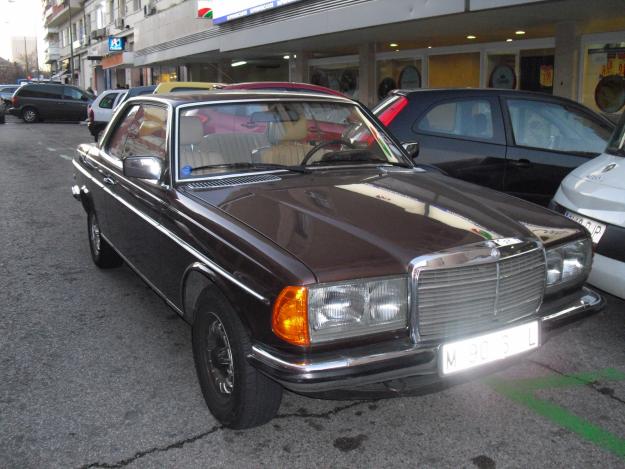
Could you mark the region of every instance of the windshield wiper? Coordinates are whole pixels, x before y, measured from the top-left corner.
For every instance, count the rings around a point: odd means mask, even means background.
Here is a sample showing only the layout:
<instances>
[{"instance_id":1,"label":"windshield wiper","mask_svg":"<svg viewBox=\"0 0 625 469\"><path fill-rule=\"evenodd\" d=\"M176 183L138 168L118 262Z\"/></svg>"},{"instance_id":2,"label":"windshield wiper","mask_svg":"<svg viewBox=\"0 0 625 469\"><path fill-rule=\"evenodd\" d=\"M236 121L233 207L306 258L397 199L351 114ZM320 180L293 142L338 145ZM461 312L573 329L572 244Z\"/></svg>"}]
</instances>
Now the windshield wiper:
<instances>
[{"instance_id":1,"label":"windshield wiper","mask_svg":"<svg viewBox=\"0 0 625 469\"><path fill-rule=\"evenodd\" d=\"M340 165L361 164L386 165L402 167L406 168L410 168L410 166L406 164L400 162L396 162L375 158L374 159L368 158L339 159L338 159L329 159L325 161L318 161L310 165L313 166L321 166Z\"/></svg>"},{"instance_id":2,"label":"windshield wiper","mask_svg":"<svg viewBox=\"0 0 625 469\"><path fill-rule=\"evenodd\" d=\"M264 163L243 163L218 164L198 166L187 168L187 171L191 172L199 170L228 168L237 169L276 169L281 169L304 174L310 173L310 170L302 166L295 166L278 164Z\"/></svg>"}]
</instances>

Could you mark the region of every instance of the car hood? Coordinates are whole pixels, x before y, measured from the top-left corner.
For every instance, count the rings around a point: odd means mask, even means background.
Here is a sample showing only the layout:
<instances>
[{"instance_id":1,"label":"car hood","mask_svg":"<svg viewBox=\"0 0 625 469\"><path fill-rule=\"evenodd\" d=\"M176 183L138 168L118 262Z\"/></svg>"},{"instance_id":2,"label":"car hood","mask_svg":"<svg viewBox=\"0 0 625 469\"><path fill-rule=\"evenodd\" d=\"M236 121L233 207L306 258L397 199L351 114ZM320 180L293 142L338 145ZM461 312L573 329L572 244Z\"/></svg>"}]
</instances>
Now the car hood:
<instances>
[{"instance_id":1,"label":"car hood","mask_svg":"<svg viewBox=\"0 0 625 469\"><path fill-rule=\"evenodd\" d=\"M349 171L336 169L327 171L314 171L309 174L283 174L279 181L228 188L186 191L193 197L217 207L265 236L302 261L314 272L319 282L402 273L408 272L410 262L418 256L490 239L507 238L531 238L545 235L548 239L579 235L580 230L578 225L543 208L490 190L430 172L396 169L391 170L363 169Z\"/></svg>"},{"instance_id":2,"label":"car hood","mask_svg":"<svg viewBox=\"0 0 625 469\"><path fill-rule=\"evenodd\" d=\"M625 158L608 154L603 154L576 168L564 179L554 199L558 203L566 208L595 219L619 226L625 227Z\"/></svg>"}]
</instances>

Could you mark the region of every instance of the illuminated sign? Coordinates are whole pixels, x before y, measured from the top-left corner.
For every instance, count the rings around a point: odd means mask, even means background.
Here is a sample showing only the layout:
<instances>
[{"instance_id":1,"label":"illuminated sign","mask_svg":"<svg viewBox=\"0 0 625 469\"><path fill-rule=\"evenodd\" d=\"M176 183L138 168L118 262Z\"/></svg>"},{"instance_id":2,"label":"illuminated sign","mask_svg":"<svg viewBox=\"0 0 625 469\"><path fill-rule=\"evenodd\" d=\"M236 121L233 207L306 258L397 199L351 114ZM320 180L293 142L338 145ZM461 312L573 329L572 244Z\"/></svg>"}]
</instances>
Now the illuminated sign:
<instances>
[{"instance_id":1,"label":"illuminated sign","mask_svg":"<svg viewBox=\"0 0 625 469\"><path fill-rule=\"evenodd\" d=\"M109 51L123 51L125 47L125 38L113 37L109 37L108 40L108 47Z\"/></svg>"},{"instance_id":2,"label":"illuminated sign","mask_svg":"<svg viewBox=\"0 0 625 469\"><path fill-rule=\"evenodd\" d=\"M287 5L297 2L302 0L275 0L271 1L255 0L198 0L198 17L213 17L213 24L221 24L233 20L246 17L251 15Z\"/></svg>"}]
</instances>

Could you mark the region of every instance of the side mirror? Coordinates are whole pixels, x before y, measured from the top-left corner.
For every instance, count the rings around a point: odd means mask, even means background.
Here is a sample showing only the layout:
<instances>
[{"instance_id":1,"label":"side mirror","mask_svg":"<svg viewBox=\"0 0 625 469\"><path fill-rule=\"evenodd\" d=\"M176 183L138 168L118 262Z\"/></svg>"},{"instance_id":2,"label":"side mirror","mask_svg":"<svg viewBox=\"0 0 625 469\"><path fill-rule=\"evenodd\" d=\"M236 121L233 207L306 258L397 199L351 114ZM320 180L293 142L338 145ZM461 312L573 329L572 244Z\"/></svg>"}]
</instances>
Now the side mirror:
<instances>
[{"instance_id":1,"label":"side mirror","mask_svg":"<svg viewBox=\"0 0 625 469\"><path fill-rule=\"evenodd\" d=\"M410 158L414 160L418 156L419 152L419 143L417 142L409 142L402 145L404 149Z\"/></svg>"},{"instance_id":2,"label":"side mirror","mask_svg":"<svg viewBox=\"0 0 625 469\"><path fill-rule=\"evenodd\" d=\"M123 174L128 177L160 181L163 174L163 163L160 158L151 156L131 156L123 159Z\"/></svg>"}]
</instances>

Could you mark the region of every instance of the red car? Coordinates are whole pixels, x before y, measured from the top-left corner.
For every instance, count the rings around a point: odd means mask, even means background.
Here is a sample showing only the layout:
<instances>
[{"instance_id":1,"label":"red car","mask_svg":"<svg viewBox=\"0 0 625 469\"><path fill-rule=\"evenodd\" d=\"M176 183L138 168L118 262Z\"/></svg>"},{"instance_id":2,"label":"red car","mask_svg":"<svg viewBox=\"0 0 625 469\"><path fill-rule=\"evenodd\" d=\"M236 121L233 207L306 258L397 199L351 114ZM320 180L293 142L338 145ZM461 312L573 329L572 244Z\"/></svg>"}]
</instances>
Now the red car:
<instances>
[{"instance_id":1,"label":"red car","mask_svg":"<svg viewBox=\"0 0 625 469\"><path fill-rule=\"evenodd\" d=\"M337 91L321 86L304 83L290 82L271 82L257 82L237 83L223 86L221 89L228 90L235 90L239 89L244 90L260 90L283 91L291 91L315 93L327 94L337 96L344 97L346 96Z\"/></svg>"}]
</instances>

